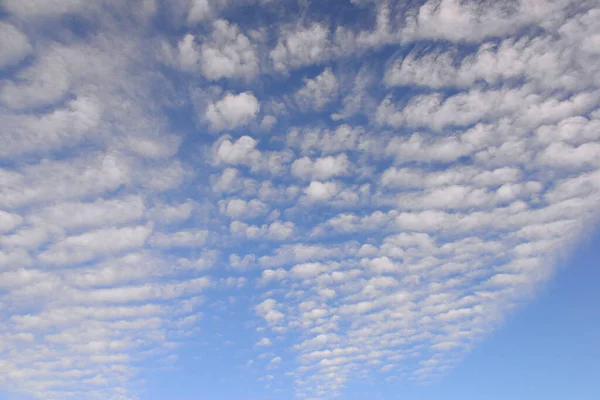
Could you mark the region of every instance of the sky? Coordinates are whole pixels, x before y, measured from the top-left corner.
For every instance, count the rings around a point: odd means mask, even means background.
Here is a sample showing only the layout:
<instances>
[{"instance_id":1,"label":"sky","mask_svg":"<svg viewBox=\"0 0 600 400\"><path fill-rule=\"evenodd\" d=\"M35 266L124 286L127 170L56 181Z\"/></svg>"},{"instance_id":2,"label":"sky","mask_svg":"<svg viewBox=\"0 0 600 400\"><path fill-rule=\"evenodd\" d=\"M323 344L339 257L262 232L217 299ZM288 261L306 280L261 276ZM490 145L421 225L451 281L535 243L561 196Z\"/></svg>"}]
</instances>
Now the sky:
<instances>
[{"instance_id":1,"label":"sky","mask_svg":"<svg viewBox=\"0 0 600 400\"><path fill-rule=\"evenodd\" d=\"M0 400L27 400L398 399L598 399L600 382L593 373L600 355L599 276L600 129L600 4L597 0L321 0L1 0L0 5Z\"/></svg>"}]
</instances>

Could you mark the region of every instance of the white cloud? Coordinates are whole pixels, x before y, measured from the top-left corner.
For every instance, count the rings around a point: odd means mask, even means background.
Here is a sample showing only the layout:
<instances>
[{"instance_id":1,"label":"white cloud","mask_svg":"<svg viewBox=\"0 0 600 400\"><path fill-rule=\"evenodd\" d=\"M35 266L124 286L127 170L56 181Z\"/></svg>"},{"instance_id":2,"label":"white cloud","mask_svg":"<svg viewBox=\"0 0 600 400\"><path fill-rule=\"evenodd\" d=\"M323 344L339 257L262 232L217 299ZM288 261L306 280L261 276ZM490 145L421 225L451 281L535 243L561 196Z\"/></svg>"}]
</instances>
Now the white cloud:
<instances>
[{"instance_id":1,"label":"white cloud","mask_svg":"<svg viewBox=\"0 0 600 400\"><path fill-rule=\"evenodd\" d=\"M211 41L207 41L200 46L200 68L205 77L212 80L217 80L222 78L241 77L250 78L254 76L258 73L259 65L259 60L254 47L247 36L241 33L236 25L232 24L225 20L221 19L213 22L213 29Z\"/></svg>"},{"instance_id":2,"label":"white cloud","mask_svg":"<svg viewBox=\"0 0 600 400\"><path fill-rule=\"evenodd\" d=\"M285 279L287 272L283 269L279 268L281 269L274 270L270 269L265 270L262 272L261 281L262 283L266 284L272 281L279 281Z\"/></svg>"},{"instance_id":3,"label":"white cloud","mask_svg":"<svg viewBox=\"0 0 600 400\"><path fill-rule=\"evenodd\" d=\"M271 325L275 325L282 321L285 317L284 314L277 310L278 304L274 299L267 299L255 307L256 313L265 319L267 323ZM270 340L268 343L270 344Z\"/></svg>"},{"instance_id":4,"label":"white cloud","mask_svg":"<svg viewBox=\"0 0 600 400\"><path fill-rule=\"evenodd\" d=\"M376 105L368 92L369 88L376 84L376 81L380 79L364 65L355 76L352 88L344 97L342 101L342 107L330 117L335 121L343 120L360 114L369 115L371 111Z\"/></svg>"},{"instance_id":5,"label":"white cloud","mask_svg":"<svg viewBox=\"0 0 600 400\"><path fill-rule=\"evenodd\" d=\"M441 1L428 1L419 8L418 12L406 17L405 27L401 33L406 39L410 39L420 37L432 39L444 39L454 41L463 41L476 42L489 37L506 35L525 25L535 23L547 23L549 28L562 17L568 2L554 2L544 1L540 3L525 1L517 3L507 11L501 4L494 4L479 10L476 4L463 4L456 0L443 0ZM459 28L454 24L460 24Z\"/></svg>"},{"instance_id":6,"label":"white cloud","mask_svg":"<svg viewBox=\"0 0 600 400\"><path fill-rule=\"evenodd\" d=\"M175 161L158 164L145 168L136 169L137 173L135 177L137 181L139 181L140 185L148 189L157 191L157 192L170 190L176 188L182 184L187 173L184 169L180 161Z\"/></svg>"},{"instance_id":7,"label":"white cloud","mask_svg":"<svg viewBox=\"0 0 600 400\"><path fill-rule=\"evenodd\" d=\"M42 202L50 200L79 198L77 197L99 195L107 191L116 189L131 181L131 166L127 159L117 154L93 154L83 158L75 158L67 162L47 160L27 167L18 172L6 171L6 184L0 190L0 195L7 207L19 206L34 202Z\"/></svg>"},{"instance_id":8,"label":"white cloud","mask_svg":"<svg viewBox=\"0 0 600 400\"><path fill-rule=\"evenodd\" d=\"M45 223L69 229L86 228L121 225L139 219L143 216L145 210L145 206L141 197L137 196L131 196L129 197L107 200L100 199L90 203L78 202L67 202L47 207L40 211L34 218L39 219Z\"/></svg>"},{"instance_id":9,"label":"white cloud","mask_svg":"<svg viewBox=\"0 0 600 400\"><path fill-rule=\"evenodd\" d=\"M326 182L312 181L309 185L305 190L305 192L309 199L317 201L325 201L330 200L334 196L339 193L339 188L336 182Z\"/></svg>"},{"instance_id":10,"label":"white cloud","mask_svg":"<svg viewBox=\"0 0 600 400\"><path fill-rule=\"evenodd\" d=\"M186 247L190 247L203 246L209 236L208 230L187 230L170 233L156 232L150 237L148 243L153 246L161 248Z\"/></svg>"},{"instance_id":11,"label":"white cloud","mask_svg":"<svg viewBox=\"0 0 600 400\"><path fill-rule=\"evenodd\" d=\"M269 366L272 368L276 368L281 364L282 360L282 358L278 356L274 357L269 361Z\"/></svg>"},{"instance_id":12,"label":"white cloud","mask_svg":"<svg viewBox=\"0 0 600 400\"><path fill-rule=\"evenodd\" d=\"M304 153L311 153L320 152L324 154L328 154L352 150L357 147L362 128L341 124L333 131L323 129L309 128L305 130L301 130L296 128L292 129L287 135L286 142L289 146L299 148Z\"/></svg>"},{"instance_id":13,"label":"white cloud","mask_svg":"<svg viewBox=\"0 0 600 400\"><path fill-rule=\"evenodd\" d=\"M66 14L76 14L84 10L86 3L80 0L53 0L49 1L39 0L8 0L4 3L4 7L10 12L13 13L22 18L32 18L55 17Z\"/></svg>"},{"instance_id":14,"label":"white cloud","mask_svg":"<svg viewBox=\"0 0 600 400\"><path fill-rule=\"evenodd\" d=\"M296 68L302 66L320 62L328 55L329 39L329 32L327 27L319 24L313 24L313 25L282 32L275 48L271 51L269 55L275 69L284 71L290 68Z\"/></svg>"},{"instance_id":15,"label":"white cloud","mask_svg":"<svg viewBox=\"0 0 600 400\"><path fill-rule=\"evenodd\" d=\"M347 175L350 171L351 165L346 154L342 154L335 156L331 156L319 158L314 161L307 157L300 158L294 161L291 167L291 171L293 175L299 178L307 180L315 179L316 180L327 180L333 177Z\"/></svg>"},{"instance_id":16,"label":"white cloud","mask_svg":"<svg viewBox=\"0 0 600 400\"><path fill-rule=\"evenodd\" d=\"M189 200L181 203L169 204L161 203L157 204L148 211L147 214L150 219L154 221L169 224L184 221L190 218L196 205L193 201Z\"/></svg>"},{"instance_id":17,"label":"white cloud","mask_svg":"<svg viewBox=\"0 0 600 400\"><path fill-rule=\"evenodd\" d=\"M187 23L193 24L204 20L211 16L212 16L213 11L211 2L208 0L194 0L190 2L191 6L187 18Z\"/></svg>"},{"instance_id":18,"label":"white cloud","mask_svg":"<svg viewBox=\"0 0 600 400\"><path fill-rule=\"evenodd\" d=\"M262 120L260 124L260 126L261 130L268 131L277 123L277 117L272 115L266 115Z\"/></svg>"},{"instance_id":19,"label":"white cloud","mask_svg":"<svg viewBox=\"0 0 600 400\"><path fill-rule=\"evenodd\" d=\"M319 263L306 263L302 264L299 264L292 267L290 271L291 275L295 277L295 278L304 279L315 277L317 275L328 270L328 268L326 265Z\"/></svg>"},{"instance_id":20,"label":"white cloud","mask_svg":"<svg viewBox=\"0 0 600 400\"><path fill-rule=\"evenodd\" d=\"M205 22L213 18L230 5L229 0L186 0L186 3L189 3L189 9L187 9L187 19L186 21L188 25L193 25Z\"/></svg>"},{"instance_id":21,"label":"white cloud","mask_svg":"<svg viewBox=\"0 0 600 400\"><path fill-rule=\"evenodd\" d=\"M199 60L199 56L196 43L194 35L190 34L186 34L178 43L177 48L177 61L178 65L182 70L189 71L195 71L198 65Z\"/></svg>"},{"instance_id":22,"label":"white cloud","mask_svg":"<svg viewBox=\"0 0 600 400\"><path fill-rule=\"evenodd\" d=\"M234 129L245 125L255 118L261 108L258 99L250 92L243 92L238 94L227 93L221 99L207 106L204 116L206 120L210 125L211 129L215 131Z\"/></svg>"},{"instance_id":23,"label":"white cloud","mask_svg":"<svg viewBox=\"0 0 600 400\"><path fill-rule=\"evenodd\" d=\"M96 257L110 254L126 250L141 248L145 243L152 230L150 226L135 226L137 227L111 228L102 229L68 237L52 246L47 250L38 255L40 260L47 263L60 265L65 264L74 264L90 260Z\"/></svg>"},{"instance_id":24,"label":"white cloud","mask_svg":"<svg viewBox=\"0 0 600 400\"><path fill-rule=\"evenodd\" d=\"M256 346L263 347L267 347L272 345L272 343L270 339L266 338L261 338L256 344Z\"/></svg>"},{"instance_id":25,"label":"white cloud","mask_svg":"<svg viewBox=\"0 0 600 400\"><path fill-rule=\"evenodd\" d=\"M223 163L233 165L245 165L251 167L257 168L261 160L261 152L256 149L258 142L254 139L248 136L243 136L235 141L225 139L217 143L214 153L214 158L217 163ZM230 170L229 174L233 174L233 170Z\"/></svg>"},{"instance_id":26,"label":"white cloud","mask_svg":"<svg viewBox=\"0 0 600 400\"><path fill-rule=\"evenodd\" d=\"M230 199L228 200L223 200L219 201L220 212L234 219L239 219L254 218L258 216L266 214L269 210L268 205L259 200L255 199L248 201L241 199Z\"/></svg>"},{"instance_id":27,"label":"white cloud","mask_svg":"<svg viewBox=\"0 0 600 400\"><path fill-rule=\"evenodd\" d=\"M237 221L232 221L230 225L230 231L233 235L245 237L251 240L267 239L279 241L287 240L293 236L295 232L295 224L289 221L283 222L279 221L275 221L269 224L264 224L260 226L254 225L249 225L243 222Z\"/></svg>"},{"instance_id":28,"label":"white cloud","mask_svg":"<svg viewBox=\"0 0 600 400\"><path fill-rule=\"evenodd\" d=\"M20 225L23 220L21 216L4 211L0 209L0 231L2 233L11 231L15 228Z\"/></svg>"},{"instance_id":29,"label":"white cloud","mask_svg":"<svg viewBox=\"0 0 600 400\"><path fill-rule=\"evenodd\" d=\"M102 113L101 107L96 99L85 97L79 97L70 101L62 108L55 109L46 114L31 116L11 116L4 118L5 124L5 131L3 136L0 140L2 147L0 151L0 157L13 159L25 153L42 152L47 152L78 144L86 138L90 138L99 124Z\"/></svg>"},{"instance_id":30,"label":"white cloud","mask_svg":"<svg viewBox=\"0 0 600 400\"><path fill-rule=\"evenodd\" d=\"M305 80L305 85L296 92L295 97L296 102L301 108L320 110L324 108L328 103L334 99L338 88L338 83L334 74L330 68L327 68L314 78Z\"/></svg>"},{"instance_id":31,"label":"white cloud","mask_svg":"<svg viewBox=\"0 0 600 400\"><path fill-rule=\"evenodd\" d=\"M5 22L0 22L0 69L20 62L32 51L32 47L26 35L20 31L14 26Z\"/></svg>"},{"instance_id":32,"label":"white cloud","mask_svg":"<svg viewBox=\"0 0 600 400\"><path fill-rule=\"evenodd\" d=\"M0 99L4 105L14 109L20 109L45 106L54 104L65 97L70 87L70 73L67 67L66 61L62 56L59 51L52 51L40 58L37 63L19 73L17 83L13 81L5 82L2 86L0 94Z\"/></svg>"},{"instance_id":33,"label":"white cloud","mask_svg":"<svg viewBox=\"0 0 600 400\"><path fill-rule=\"evenodd\" d=\"M206 288L210 285L210 279L203 277L173 284L165 284L155 285L149 284L138 286L128 286L106 289L96 289L84 292L78 292L68 293L79 303L120 303L137 302L158 299L170 299L180 297L190 293L194 293L199 292Z\"/></svg>"}]
</instances>

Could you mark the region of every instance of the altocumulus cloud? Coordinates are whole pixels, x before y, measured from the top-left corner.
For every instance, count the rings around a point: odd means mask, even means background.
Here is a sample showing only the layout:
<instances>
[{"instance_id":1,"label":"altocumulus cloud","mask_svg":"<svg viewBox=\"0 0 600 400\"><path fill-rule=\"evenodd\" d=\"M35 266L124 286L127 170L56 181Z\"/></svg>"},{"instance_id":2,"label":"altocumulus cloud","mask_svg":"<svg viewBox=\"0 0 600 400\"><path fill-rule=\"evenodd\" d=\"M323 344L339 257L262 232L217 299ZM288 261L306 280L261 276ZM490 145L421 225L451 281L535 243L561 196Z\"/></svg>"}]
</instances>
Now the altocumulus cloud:
<instances>
[{"instance_id":1,"label":"altocumulus cloud","mask_svg":"<svg viewBox=\"0 0 600 400\"><path fill-rule=\"evenodd\" d=\"M597 220L600 186L600 12L597 2L562 0L477 1L433 0L414 2L350 1L341 13L325 5L290 1L228 0L160 1L7 0L1 4L0 44L0 389L43 399L136 399L144 387L138 378L145 370L176 363L177 349L204 339L202 315L236 304L245 305L236 317L246 324L245 361L267 392L285 381L298 398L327 399L341 395L350 380L363 376L429 381L443 375L504 319L509 311L553 275L557 256Z\"/></svg>"}]
</instances>

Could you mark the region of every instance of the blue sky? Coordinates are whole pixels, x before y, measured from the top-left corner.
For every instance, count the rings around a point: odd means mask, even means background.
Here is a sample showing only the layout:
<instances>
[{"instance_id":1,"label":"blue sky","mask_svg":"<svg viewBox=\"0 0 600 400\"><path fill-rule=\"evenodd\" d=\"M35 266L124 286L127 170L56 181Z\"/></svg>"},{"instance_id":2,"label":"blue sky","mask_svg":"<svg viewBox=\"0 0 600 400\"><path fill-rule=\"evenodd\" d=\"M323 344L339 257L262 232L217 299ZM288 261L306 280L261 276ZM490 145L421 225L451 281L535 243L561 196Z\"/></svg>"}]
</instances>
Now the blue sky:
<instances>
[{"instance_id":1,"label":"blue sky","mask_svg":"<svg viewBox=\"0 0 600 400\"><path fill-rule=\"evenodd\" d=\"M83 400L208 399L530 399L597 398L600 389L593 373L598 354L598 208L600 197L600 8L596 1L532 0L490 2L447 0L412 1L140 0L3 0L0 13L0 399Z\"/></svg>"}]
</instances>

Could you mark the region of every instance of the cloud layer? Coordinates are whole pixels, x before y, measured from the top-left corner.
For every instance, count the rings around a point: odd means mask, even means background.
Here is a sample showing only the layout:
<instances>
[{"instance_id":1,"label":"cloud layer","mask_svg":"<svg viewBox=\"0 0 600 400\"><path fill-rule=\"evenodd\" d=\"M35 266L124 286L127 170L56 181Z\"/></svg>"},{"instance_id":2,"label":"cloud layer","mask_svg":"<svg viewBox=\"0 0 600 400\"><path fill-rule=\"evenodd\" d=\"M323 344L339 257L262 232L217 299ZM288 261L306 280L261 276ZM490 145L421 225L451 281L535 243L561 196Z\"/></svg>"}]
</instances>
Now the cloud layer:
<instances>
[{"instance_id":1,"label":"cloud layer","mask_svg":"<svg viewBox=\"0 0 600 400\"><path fill-rule=\"evenodd\" d=\"M378 1L348 2L347 13L299 2L201 0L168 2L140 0L128 7L111 2L14 0L3 3L0 36L0 389L44 399L136 399L143 390L143 371L177 364L178 350L203 339L203 316L230 304L243 304L249 369L269 392L286 387L298 398L329 399L340 395L356 379L432 381L441 377L551 276L561 256L597 221L600 190L600 10L594 2L524 0L490 3L438 0L413 3ZM232 332L220 332L227 340L244 342Z\"/></svg>"}]
</instances>

